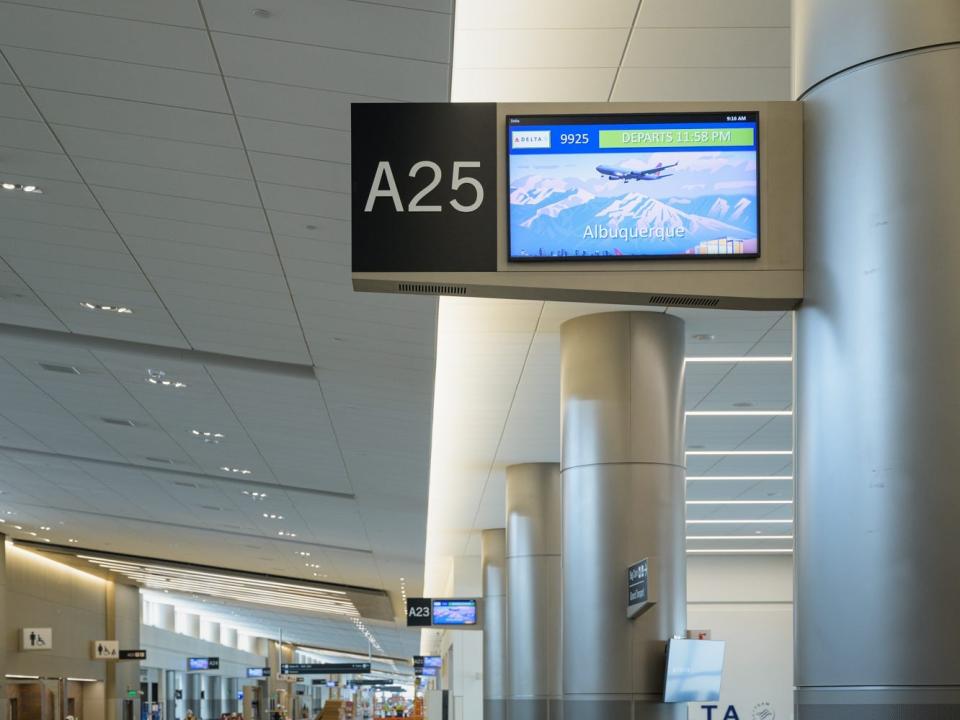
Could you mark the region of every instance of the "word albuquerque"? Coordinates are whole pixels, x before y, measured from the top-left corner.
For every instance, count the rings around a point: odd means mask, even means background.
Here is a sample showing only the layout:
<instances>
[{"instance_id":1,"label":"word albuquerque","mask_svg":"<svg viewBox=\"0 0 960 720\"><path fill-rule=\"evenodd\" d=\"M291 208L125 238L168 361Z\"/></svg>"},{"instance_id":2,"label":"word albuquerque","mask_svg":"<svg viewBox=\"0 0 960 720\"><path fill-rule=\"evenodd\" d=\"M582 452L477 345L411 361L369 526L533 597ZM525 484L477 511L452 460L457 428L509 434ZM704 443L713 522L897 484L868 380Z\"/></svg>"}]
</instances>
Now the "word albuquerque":
<instances>
[{"instance_id":1,"label":"word albuquerque","mask_svg":"<svg viewBox=\"0 0 960 720\"><path fill-rule=\"evenodd\" d=\"M685 237L687 230L683 227L677 227L673 228L660 226L650 227L633 227L609 228L603 225L595 224L586 226L583 231L582 239L605 239L609 238L632 239L647 239L652 238L666 240Z\"/></svg>"}]
</instances>

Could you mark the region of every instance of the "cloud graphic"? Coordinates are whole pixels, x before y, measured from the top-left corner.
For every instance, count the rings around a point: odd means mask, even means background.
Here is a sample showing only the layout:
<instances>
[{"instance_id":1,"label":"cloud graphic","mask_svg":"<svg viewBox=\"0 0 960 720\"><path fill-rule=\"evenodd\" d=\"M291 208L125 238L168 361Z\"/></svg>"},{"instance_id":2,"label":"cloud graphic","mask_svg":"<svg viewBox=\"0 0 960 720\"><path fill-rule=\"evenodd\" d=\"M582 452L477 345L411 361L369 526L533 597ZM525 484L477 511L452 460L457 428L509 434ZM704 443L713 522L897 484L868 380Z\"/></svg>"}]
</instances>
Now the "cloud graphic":
<instances>
[{"instance_id":1,"label":"cloud graphic","mask_svg":"<svg viewBox=\"0 0 960 720\"><path fill-rule=\"evenodd\" d=\"M756 189L756 182L751 180L747 181L734 181L718 182L713 185L713 190L731 190L752 189Z\"/></svg>"}]
</instances>

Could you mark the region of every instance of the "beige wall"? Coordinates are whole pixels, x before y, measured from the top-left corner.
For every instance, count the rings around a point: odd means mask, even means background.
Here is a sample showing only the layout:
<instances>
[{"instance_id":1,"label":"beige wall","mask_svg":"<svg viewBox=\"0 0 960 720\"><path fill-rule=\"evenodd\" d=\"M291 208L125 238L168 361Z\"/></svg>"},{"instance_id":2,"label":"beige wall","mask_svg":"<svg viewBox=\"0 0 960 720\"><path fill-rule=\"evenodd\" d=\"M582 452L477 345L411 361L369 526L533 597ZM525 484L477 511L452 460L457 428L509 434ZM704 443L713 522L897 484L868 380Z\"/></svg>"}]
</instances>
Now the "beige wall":
<instances>
[{"instance_id":1,"label":"beige wall","mask_svg":"<svg viewBox=\"0 0 960 720\"><path fill-rule=\"evenodd\" d=\"M8 545L6 555L6 662L5 673L105 679L105 663L91 660L90 640L105 639L105 582L97 577L78 571L17 547ZM22 652L19 647L20 630L24 627L53 627L53 650Z\"/></svg>"}]
</instances>

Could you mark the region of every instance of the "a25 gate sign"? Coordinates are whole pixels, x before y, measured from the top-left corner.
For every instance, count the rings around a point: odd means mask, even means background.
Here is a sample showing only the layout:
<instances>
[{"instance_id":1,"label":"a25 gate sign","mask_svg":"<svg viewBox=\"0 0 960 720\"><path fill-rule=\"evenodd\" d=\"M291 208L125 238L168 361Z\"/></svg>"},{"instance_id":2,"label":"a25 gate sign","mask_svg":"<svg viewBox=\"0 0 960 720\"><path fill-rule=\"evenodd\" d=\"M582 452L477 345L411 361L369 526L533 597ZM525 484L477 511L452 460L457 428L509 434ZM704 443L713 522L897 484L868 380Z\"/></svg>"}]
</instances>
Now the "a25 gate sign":
<instances>
[{"instance_id":1,"label":"a25 gate sign","mask_svg":"<svg viewBox=\"0 0 960 720\"><path fill-rule=\"evenodd\" d=\"M352 268L354 272L391 272L420 271L473 272L496 271L497 176L496 104L398 103L356 103L352 105Z\"/></svg>"}]
</instances>

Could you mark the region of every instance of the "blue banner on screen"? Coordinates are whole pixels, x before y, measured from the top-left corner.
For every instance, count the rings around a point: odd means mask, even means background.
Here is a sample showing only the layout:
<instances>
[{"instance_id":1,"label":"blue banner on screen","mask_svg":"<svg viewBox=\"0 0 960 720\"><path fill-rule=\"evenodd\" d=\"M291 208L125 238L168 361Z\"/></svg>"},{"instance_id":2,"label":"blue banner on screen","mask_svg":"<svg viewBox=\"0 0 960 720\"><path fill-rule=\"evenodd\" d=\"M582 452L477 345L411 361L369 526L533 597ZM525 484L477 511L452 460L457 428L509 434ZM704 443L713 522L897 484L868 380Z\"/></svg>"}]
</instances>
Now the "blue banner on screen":
<instances>
[{"instance_id":1,"label":"blue banner on screen","mask_svg":"<svg viewBox=\"0 0 960 720\"><path fill-rule=\"evenodd\" d=\"M433 600L432 619L433 625L475 625L477 621L477 609L476 600Z\"/></svg>"},{"instance_id":2,"label":"blue banner on screen","mask_svg":"<svg viewBox=\"0 0 960 720\"><path fill-rule=\"evenodd\" d=\"M545 116L511 116L507 118L509 165L509 259L516 261L729 257L759 257L759 224L757 159L759 118L757 112L659 114L655 115Z\"/></svg>"}]
</instances>

